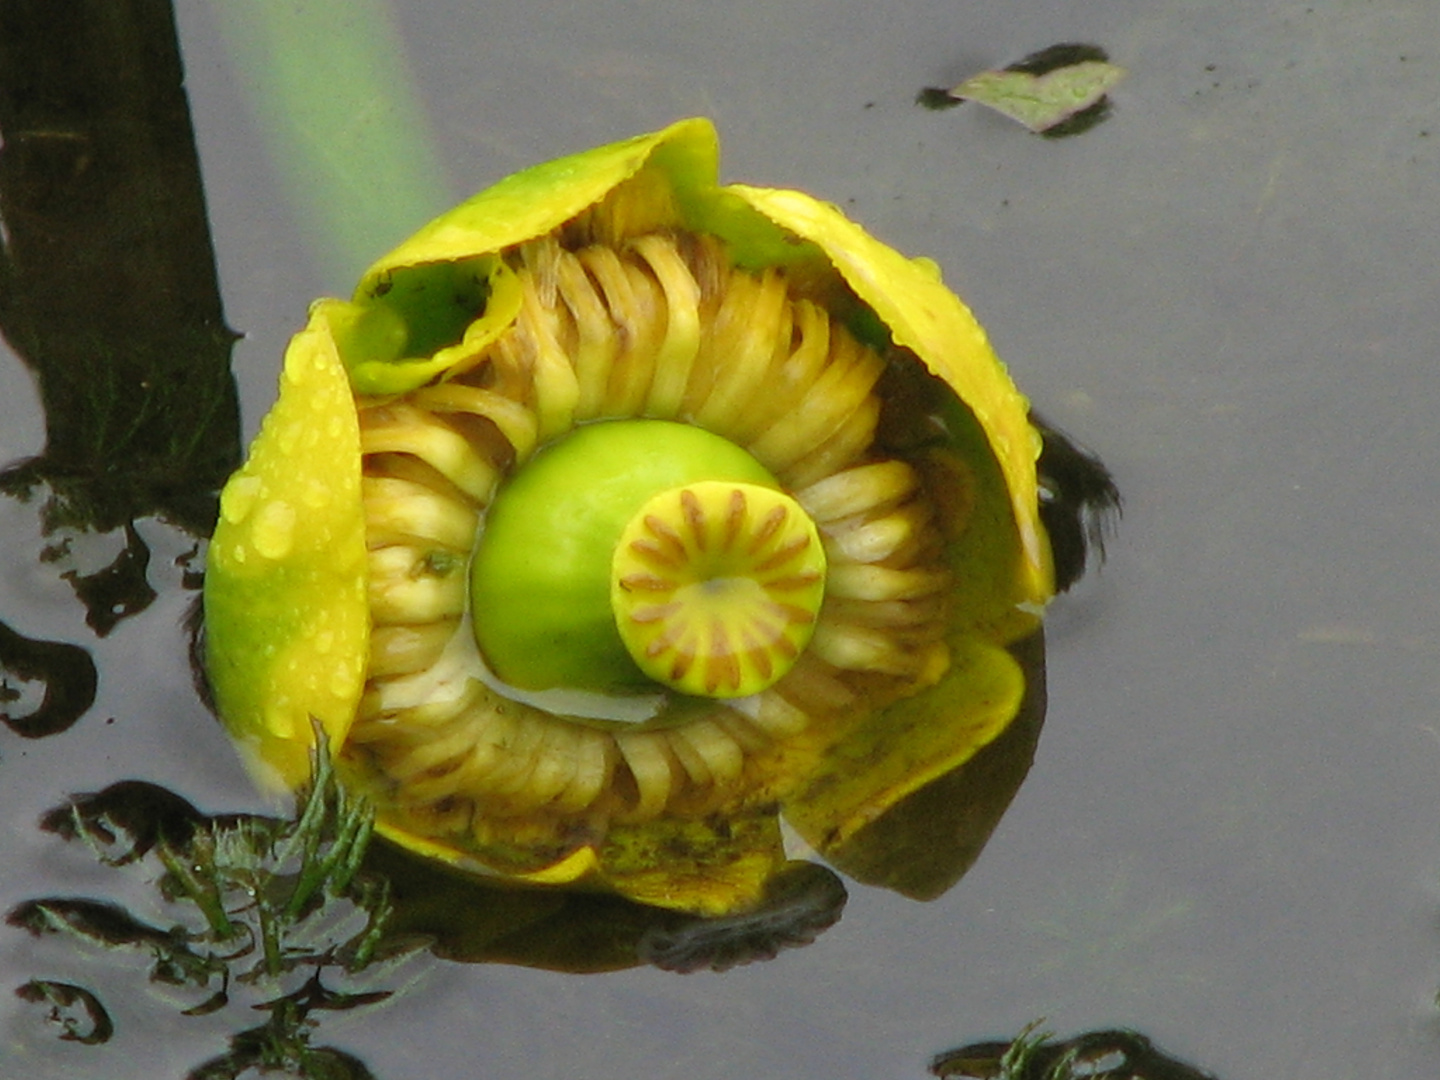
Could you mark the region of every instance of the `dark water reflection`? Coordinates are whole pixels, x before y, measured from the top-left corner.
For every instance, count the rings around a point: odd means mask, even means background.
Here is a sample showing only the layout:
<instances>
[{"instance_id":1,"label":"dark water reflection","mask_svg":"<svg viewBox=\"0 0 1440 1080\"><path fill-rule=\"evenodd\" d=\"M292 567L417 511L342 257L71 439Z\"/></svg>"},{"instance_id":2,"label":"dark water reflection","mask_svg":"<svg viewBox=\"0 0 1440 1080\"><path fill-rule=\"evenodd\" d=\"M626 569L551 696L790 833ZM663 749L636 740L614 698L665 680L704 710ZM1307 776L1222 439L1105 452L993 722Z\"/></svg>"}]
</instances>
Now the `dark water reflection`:
<instances>
[{"instance_id":1,"label":"dark water reflection","mask_svg":"<svg viewBox=\"0 0 1440 1080\"><path fill-rule=\"evenodd\" d=\"M1433 501L1426 485L1440 467L1434 349L1438 234L1424 226L1440 196L1434 91L1440 11L1422 0L1075 5L821 4L806 0L707 8L600 3L543 26L532 7L423 0L392 8L447 168L468 192L529 163L702 112L718 119L729 178L798 186L833 199L901 249L931 253L985 321L1021 383L1056 423L1102 449L1127 490L1127 528L1111 542L1112 566L1053 613L1048 673L1054 704L1026 786L962 883L930 905L853 887L842 922L773 962L683 980L646 964L590 979L495 963L399 965L389 983L324 987L337 993L405 992L345 1010L300 976L266 1015L191 1014L220 984L171 1000L149 982L150 954L82 948L8 927L0 942L0 1061L38 1077L179 1076L244 1041L263 1046L281 1023L322 1015L311 1044L333 1064L379 1075L918 1076L942 1047L1013 1034L1038 1015L1063 1033L1131 1027L1214 1074L1419 1080L1440 1056L1432 994L1440 975L1434 883L1440 863ZM217 485L241 446L231 356L249 431L272 398L278 355L310 297L348 288L295 227L265 152L267 118L248 115L209 5L185 0L177 8L214 245L196 175L130 173L129 186L71 220L54 216L95 174L74 135L128 108L171 135L165 160L190 153L173 66L157 99L134 99L114 12L154 19L165 5L0 3L0 82L42 60L97 81L89 98L16 134L15 112L0 114L7 270L1 304L12 359L0 364L0 464L24 460L0 509L0 610L11 728L0 730L0 798L6 829L0 909L52 896L113 903L167 934L153 854L116 869L36 826L64 797L130 779L152 783L210 814L265 813L189 686L182 621ZM1076 139L1048 144L978 112L917 110L912 94L1060 40L1098 41L1130 71L1108 123ZM130 130L87 147L134 171L165 155ZM667 955L684 929L629 922L608 939ZM162 396L128 373L91 395L98 373L171 363ZM70 21L36 51L14 27L56 8ZM90 252L86 268L52 280L44 243ZM75 1019L73 1041L36 1029L49 1008ZM65 50L99 34L105 62L83 64ZM95 335L120 328L125 348L97 350ZM581 925L562 911L536 941ZM397 221L377 254L415 224ZM39 284L16 290L16 267Z\"/></svg>"},{"instance_id":2,"label":"dark water reflection","mask_svg":"<svg viewBox=\"0 0 1440 1080\"><path fill-rule=\"evenodd\" d=\"M5 220L0 325L16 356L34 371L48 420L44 453L4 467L0 489L23 500L45 491L41 514L47 533L69 528L105 533L154 514L202 536L213 520L216 483L238 464L239 419L229 354L234 335L225 325L178 49L169 25L168 4L138 3L119 5L8 5L0 63L0 120L6 140L0 164L0 206ZM118 617L147 603L137 586L100 583L91 573L74 578L99 633L109 632ZM147 549L133 531L107 573L116 582L143 575ZM58 561L67 557L61 543L45 557Z\"/></svg>"}]
</instances>

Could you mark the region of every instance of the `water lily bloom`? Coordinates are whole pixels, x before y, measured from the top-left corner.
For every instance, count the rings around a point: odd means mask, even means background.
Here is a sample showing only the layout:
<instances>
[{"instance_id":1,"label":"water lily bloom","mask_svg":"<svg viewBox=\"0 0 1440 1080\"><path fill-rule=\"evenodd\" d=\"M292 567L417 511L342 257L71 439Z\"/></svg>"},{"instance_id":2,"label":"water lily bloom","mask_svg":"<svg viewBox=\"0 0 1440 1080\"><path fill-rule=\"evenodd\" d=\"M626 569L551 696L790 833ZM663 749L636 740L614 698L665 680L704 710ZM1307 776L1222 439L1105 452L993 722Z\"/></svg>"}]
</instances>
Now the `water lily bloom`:
<instances>
[{"instance_id":1,"label":"water lily bloom","mask_svg":"<svg viewBox=\"0 0 1440 1080\"><path fill-rule=\"evenodd\" d=\"M1037 515L1037 432L982 329L929 263L883 246L832 206L796 191L718 184L715 130L696 119L517 173L437 219L370 268L350 301L319 300L287 351L279 399L222 499L205 585L207 664L219 712L258 776L285 788L305 782L319 727L347 782L375 801L378 831L398 844L466 870L533 884L608 888L645 903L714 915L750 905L786 858L780 820L820 855L836 855L897 802L966 761L1016 715L1026 680L1005 647L1033 632L1052 587L1049 546Z\"/></svg>"}]
</instances>

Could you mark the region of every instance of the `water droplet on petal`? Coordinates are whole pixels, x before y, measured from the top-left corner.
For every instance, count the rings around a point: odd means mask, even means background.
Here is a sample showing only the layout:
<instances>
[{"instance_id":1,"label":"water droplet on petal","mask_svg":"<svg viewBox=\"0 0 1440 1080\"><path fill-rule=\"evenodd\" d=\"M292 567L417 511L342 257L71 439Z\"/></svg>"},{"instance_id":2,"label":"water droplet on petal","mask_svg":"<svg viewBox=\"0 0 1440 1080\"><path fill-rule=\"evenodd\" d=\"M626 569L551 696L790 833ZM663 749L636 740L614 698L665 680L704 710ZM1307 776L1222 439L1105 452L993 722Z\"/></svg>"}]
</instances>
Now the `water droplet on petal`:
<instances>
[{"instance_id":1,"label":"water droplet on petal","mask_svg":"<svg viewBox=\"0 0 1440 1080\"><path fill-rule=\"evenodd\" d=\"M274 560L280 560L290 553L294 542L296 515L294 508L286 501L278 499L265 504L257 513L251 528L252 542L257 552L264 557Z\"/></svg>"},{"instance_id":2,"label":"water droplet on petal","mask_svg":"<svg viewBox=\"0 0 1440 1080\"><path fill-rule=\"evenodd\" d=\"M220 506L221 514L225 521L234 524L240 523L248 516L261 492L262 482L258 476L237 473L225 486L221 495Z\"/></svg>"}]
</instances>

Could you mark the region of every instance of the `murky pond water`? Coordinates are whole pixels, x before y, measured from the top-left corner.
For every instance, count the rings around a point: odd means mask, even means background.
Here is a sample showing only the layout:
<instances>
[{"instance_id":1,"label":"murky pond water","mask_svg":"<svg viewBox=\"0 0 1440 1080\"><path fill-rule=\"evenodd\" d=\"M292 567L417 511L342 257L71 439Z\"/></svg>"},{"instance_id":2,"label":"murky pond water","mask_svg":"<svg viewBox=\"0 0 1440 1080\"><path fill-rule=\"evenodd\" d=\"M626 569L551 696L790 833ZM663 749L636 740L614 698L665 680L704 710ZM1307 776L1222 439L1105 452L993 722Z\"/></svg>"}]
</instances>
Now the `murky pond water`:
<instances>
[{"instance_id":1,"label":"murky pond water","mask_svg":"<svg viewBox=\"0 0 1440 1080\"><path fill-rule=\"evenodd\" d=\"M232 352L246 439L273 398L279 356L314 295L345 295L364 264L455 199L523 166L698 114L714 117L723 141L722 178L801 188L832 201L898 249L932 255L980 317L1019 383L1050 420L1104 455L1127 500L1106 568L1056 604L1048 629L1049 712L1032 771L974 869L951 891L928 904L853 885L843 919L809 946L720 975L637 970L579 977L498 964L408 963L395 976L406 992L370 1011L324 1013L314 1041L347 1049L379 1076L921 1076L934 1053L968 1041L1012 1036L1037 1016L1060 1035L1124 1025L1218 1076L1419 1080L1440 1061L1435 989L1440 983L1440 629L1433 561L1440 382L1435 363L1440 186L1440 10L1427 0L1106 3L593 3L575 13L441 0L347 6L332 32L386 10L406 51L423 169L355 177L357 233L315 223L320 187L284 159L289 131L260 85L278 54L231 6L179 0L176 13L225 319L241 335ZM27 638L83 645L99 672L94 705L66 732L33 740L0 728L1 909L40 895L107 897L159 916L147 884L36 828L40 814L70 795L131 778L160 783L213 813L263 808L191 686L180 622L192 595L192 538L149 517L136 523L156 600L98 637L70 579L109 565L127 537L42 532L41 496L0 501L0 620ZM0 936L0 990L38 977L85 984L110 1007L116 1034L96 1048L57 1040L40 1007L0 994L0 1074L65 1077L177 1076L214 1055L254 1016L180 1014L197 1001L147 981L148 961L4 928ZM1098 42L1127 70L1111 120L1074 139L1047 141L975 106L934 113L915 106L916 93L1065 40ZM46 423L31 374L8 352L0 361L0 463L43 451ZM369 111L402 108L391 94L342 109L363 133ZM7 35L23 35L23 4L1 3ZM394 220L361 204L393 184Z\"/></svg>"}]
</instances>

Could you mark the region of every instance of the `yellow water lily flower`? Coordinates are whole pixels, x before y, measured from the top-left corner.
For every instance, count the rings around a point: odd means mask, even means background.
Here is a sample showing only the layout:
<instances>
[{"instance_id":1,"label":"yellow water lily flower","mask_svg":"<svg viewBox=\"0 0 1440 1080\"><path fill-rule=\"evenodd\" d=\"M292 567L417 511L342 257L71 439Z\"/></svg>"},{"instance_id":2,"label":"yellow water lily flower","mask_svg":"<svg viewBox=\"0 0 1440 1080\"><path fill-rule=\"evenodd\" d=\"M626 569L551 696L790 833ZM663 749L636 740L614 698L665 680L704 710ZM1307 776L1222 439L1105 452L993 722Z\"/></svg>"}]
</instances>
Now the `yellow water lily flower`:
<instances>
[{"instance_id":1,"label":"yellow water lily flower","mask_svg":"<svg viewBox=\"0 0 1440 1080\"><path fill-rule=\"evenodd\" d=\"M649 904L707 914L743 909L785 861L781 817L818 853L837 857L892 806L967 761L1014 718L1026 681L1006 647L1033 632L1052 588L1049 547L1037 514L1037 431L980 326L927 260L911 260L878 242L832 207L800 192L717 184L717 137L708 121L695 119L515 174L434 221L368 270L350 301L320 300L287 352L279 400L223 496L206 578L207 664L219 712L259 777L286 789L305 782L318 724L347 781L373 798L383 836L462 869L533 884L604 887Z\"/></svg>"}]
</instances>

